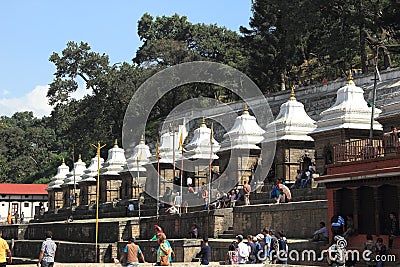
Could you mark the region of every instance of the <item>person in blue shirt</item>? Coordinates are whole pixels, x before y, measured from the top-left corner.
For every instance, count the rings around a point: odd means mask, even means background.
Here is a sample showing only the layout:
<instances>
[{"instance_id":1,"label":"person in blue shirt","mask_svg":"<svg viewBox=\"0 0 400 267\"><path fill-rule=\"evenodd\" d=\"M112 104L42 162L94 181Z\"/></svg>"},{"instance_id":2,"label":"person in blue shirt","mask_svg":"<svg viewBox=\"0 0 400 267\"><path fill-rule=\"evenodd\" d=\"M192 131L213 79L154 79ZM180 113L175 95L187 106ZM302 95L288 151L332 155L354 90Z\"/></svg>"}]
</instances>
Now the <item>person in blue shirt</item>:
<instances>
[{"instance_id":1,"label":"person in blue shirt","mask_svg":"<svg viewBox=\"0 0 400 267\"><path fill-rule=\"evenodd\" d=\"M270 257L271 243L271 239L270 232L269 228L266 227L263 231L264 239L264 253L267 260L267 262Z\"/></svg>"},{"instance_id":2,"label":"person in blue shirt","mask_svg":"<svg viewBox=\"0 0 400 267\"><path fill-rule=\"evenodd\" d=\"M340 236L343 235L344 231L345 220L344 220L342 216L338 215L334 215L331 219L331 231L333 235L333 236L340 235Z\"/></svg>"},{"instance_id":3,"label":"person in blue shirt","mask_svg":"<svg viewBox=\"0 0 400 267\"><path fill-rule=\"evenodd\" d=\"M209 245L208 244L208 239L209 238L205 237L203 239L203 245L200 252L198 253L197 253L196 257L201 257L201 265L207 265L209 264L209 260L211 252L211 249Z\"/></svg>"},{"instance_id":4,"label":"person in blue shirt","mask_svg":"<svg viewBox=\"0 0 400 267\"><path fill-rule=\"evenodd\" d=\"M123 252L120 258L120 262L121 262L125 259L126 259L127 267L136 266L138 265L139 261L139 255L144 263L146 263L143 253L138 245L134 244L135 240L134 238L129 238L128 243L124 248Z\"/></svg>"},{"instance_id":5,"label":"person in blue shirt","mask_svg":"<svg viewBox=\"0 0 400 267\"><path fill-rule=\"evenodd\" d=\"M161 238L165 243L170 251L169 258L170 265L172 265L173 257L175 255L171 245L169 241L166 238L166 237L165 233L157 233L156 235L156 239L157 241ZM157 254L155 255L159 255L160 246L158 246L154 251L154 248L151 250ZM159 266L159 262L157 259L157 263Z\"/></svg>"}]
</instances>

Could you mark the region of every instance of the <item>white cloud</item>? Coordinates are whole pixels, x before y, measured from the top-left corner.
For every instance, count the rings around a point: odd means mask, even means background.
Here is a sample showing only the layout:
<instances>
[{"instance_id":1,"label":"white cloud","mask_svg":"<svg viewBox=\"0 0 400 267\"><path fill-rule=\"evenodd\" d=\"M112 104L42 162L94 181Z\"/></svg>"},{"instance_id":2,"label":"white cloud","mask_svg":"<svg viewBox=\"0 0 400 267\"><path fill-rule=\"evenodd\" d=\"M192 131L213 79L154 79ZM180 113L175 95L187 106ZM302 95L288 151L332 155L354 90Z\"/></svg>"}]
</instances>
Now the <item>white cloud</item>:
<instances>
[{"instance_id":1,"label":"white cloud","mask_svg":"<svg viewBox=\"0 0 400 267\"><path fill-rule=\"evenodd\" d=\"M53 108L48 104L48 100L46 96L49 87L48 85L42 86L43 85L38 85L30 92L23 96L19 98L12 98L4 97L0 98L0 116L12 116L16 112L29 111L33 112L34 116L38 117L49 116ZM72 94L72 97L79 99L83 98L86 95L91 93L90 91L80 88Z\"/></svg>"},{"instance_id":2,"label":"white cloud","mask_svg":"<svg viewBox=\"0 0 400 267\"><path fill-rule=\"evenodd\" d=\"M7 90L3 90L2 93L3 96L5 96L9 95L10 92Z\"/></svg>"}]
</instances>

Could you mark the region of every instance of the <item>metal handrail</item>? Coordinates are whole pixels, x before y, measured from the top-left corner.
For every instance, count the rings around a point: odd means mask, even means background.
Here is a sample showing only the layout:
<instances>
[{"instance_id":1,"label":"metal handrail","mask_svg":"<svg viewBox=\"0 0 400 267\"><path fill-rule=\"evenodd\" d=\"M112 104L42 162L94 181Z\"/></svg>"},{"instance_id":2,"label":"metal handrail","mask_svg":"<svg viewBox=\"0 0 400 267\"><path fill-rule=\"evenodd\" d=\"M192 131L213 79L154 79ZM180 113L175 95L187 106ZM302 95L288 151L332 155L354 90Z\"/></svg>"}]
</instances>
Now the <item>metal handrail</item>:
<instances>
[{"instance_id":1,"label":"metal handrail","mask_svg":"<svg viewBox=\"0 0 400 267\"><path fill-rule=\"evenodd\" d=\"M400 143L398 135L386 134L381 138L377 139L377 138L371 140L369 139L361 139L349 141L339 144L333 145L333 163L359 161L378 158L388 155L396 154L400 154Z\"/></svg>"}]
</instances>

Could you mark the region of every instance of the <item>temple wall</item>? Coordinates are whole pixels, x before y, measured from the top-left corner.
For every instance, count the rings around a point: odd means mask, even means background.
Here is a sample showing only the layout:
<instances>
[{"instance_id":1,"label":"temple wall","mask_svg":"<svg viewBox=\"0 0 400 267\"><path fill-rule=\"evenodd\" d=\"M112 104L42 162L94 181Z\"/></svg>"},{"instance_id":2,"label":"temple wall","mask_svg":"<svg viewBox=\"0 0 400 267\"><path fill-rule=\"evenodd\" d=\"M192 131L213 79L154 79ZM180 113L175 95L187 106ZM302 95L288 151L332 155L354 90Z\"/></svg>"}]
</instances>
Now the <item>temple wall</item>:
<instances>
[{"instance_id":1,"label":"temple wall","mask_svg":"<svg viewBox=\"0 0 400 267\"><path fill-rule=\"evenodd\" d=\"M303 103L307 113L313 120L320 120L319 114L330 107L335 103L337 90L347 83L347 79L343 79L329 82L328 83L296 88L295 92L297 101ZM377 89L377 98L376 105L378 108L393 101L393 97L400 97L400 85L398 82L400 78L400 68L390 70L380 72L381 76L382 82L378 82ZM280 106L289 99L290 90L286 90L270 94L265 96L275 118L279 112ZM354 79L355 84L364 90L364 97L367 102L372 101L373 81L373 73L372 75L356 77ZM220 112L217 106L215 109L198 110L194 109L189 116L201 118L203 116L208 117L212 117L218 120L218 116L226 114L225 110ZM248 99L249 107L253 109L264 104L264 102L257 99ZM243 108L243 102L237 102L228 105L235 112L241 112ZM175 123L183 118L184 114L174 114ZM221 129L218 128L216 123L215 133L217 137L222 135ZM192 121L189 125L190 128L194 127L196 122ZM262 128L266 125L260 125ZM169 121L165 123L168 125Z\"/></svg>"},{"instance_id":2,"label":"temple wall","mask_svg":"<svg viewBox=\"0 0 400 267\"><path fill-rule=\"evenodd\" d=\"M77 243L63 242L55 241L57 247L57 251L55 259L56 262L71 263L75 263L86 262L84 263L94 262L95 256L95 243ZM16 241L12 250L13 257L15 255L21 258L37 259L40 251L41 245L44 239L42 240L32 240ZM116 247L116 244L99 244L99 254L100 262L111 262L113 247Z\"/></svg>"},{"instance_id":3,"label":"temple wall","mask_svg":"<svg viewBox=\"0 0 400 267\"><path fill-rule=\"evenodd\" d=\"M275 173L277 178L282 178L286 181L294 182L297 174L297 170L301 170L303 166L302 165L305 156L307 156L312 164L315 164L314 150L314 146L313 142L299 141L278 141L276 146L275 159Z\"/></svg>"},{"instance_id":4,"label":"temple wall","mask_svg":"<svg viewBox=\"0 0 400 267\"><path fill-rule=\"evenodd\" d=\"M319 228L319 222L323 221L327 223L328 221L328 205L327 200L313 200L315 201L293 202L281 204L266 204L234 207L234 215L233 226L235 234L252 235L259 233L265 226L268 226L276 231L282 230L286 233L288 238L311 238L315 230Z\"/></svg>"},{"instance_id":5,"label":"temple wall","mask_svg":"<svg viewBox=\"0 0 400 267\"><path fill-rule=\"evenodd\" d=\"M233 216L232 209L219 209L217 210L211 210L209 216L207 211L184 213L181 216L177 215L164 215L159 217L158 224L162 227L168 238L185 238L189 237L189 232L193 224L197 225L199 233L199 236L204 236L208 232L208 237L215 237L227 230L233 224ZM150 239L154 234L154 230L153 225L157 224L155 216L151 218L143 218L140 222L141 225L140 229L141 233L140 237L143 239Z\"/></svg>"},{"instance_id":6,"label":"temple wall","mask_svg":"<svg viewBox=\"0 0 400 267\"><path fill-rule=\"evenodd\" d=\"M40 240L45 239L45 232L49 230L53 232L53 238L54 240L84 243L95 242L95 224L94 220L89 221L84 221L68 223L64 222L41 223L37 223L26 225L7 225L2 227L4 238L8 240L12 239L19 240ZM132 236L138 236L140 232L137 218L132 220L110 221L106 222L102 221L99 222L99 231L98 243L115 242L126 240Z\"/></svg>"}]
</instances>

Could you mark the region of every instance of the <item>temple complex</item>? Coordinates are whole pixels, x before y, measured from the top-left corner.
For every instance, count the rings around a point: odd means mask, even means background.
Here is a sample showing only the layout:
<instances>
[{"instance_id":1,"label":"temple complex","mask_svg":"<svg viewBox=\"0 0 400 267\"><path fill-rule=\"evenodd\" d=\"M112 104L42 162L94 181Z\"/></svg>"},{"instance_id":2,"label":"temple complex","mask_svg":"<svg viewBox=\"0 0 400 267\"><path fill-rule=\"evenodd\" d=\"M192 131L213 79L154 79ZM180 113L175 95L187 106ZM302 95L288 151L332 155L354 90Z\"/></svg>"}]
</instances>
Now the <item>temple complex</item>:
<instances>
[{"instance_id":1,"label":"temple complex","mask_svg":"<svg viewBox=\"0 0 400 267\"><path fill-rule=\"evenodd\" d=\"M125 153L123 148L119 148L117 139L114 141L114 147L108 150L108 157L102 166L100 170L100 202L112 202L121 199L121 185L122 183L119 172L123 170L123 168L126 163Z\"/></svg>"},{"instance_id":2,"label":"temple complex","mask_svg":"<svg viewBox=\"0 0 400 267\"><path fill-rule=\"evenodd\" d=\"M146 168L144 167L149 161L150 156L151 158L151 153L148 145L145 144L144 136L142 136L139 144L134 147L132 156L127 158L126 163L122 171L120 171L120 176L122 181L121 186L121 199L138 199L140 194L143 190L143 188L146 182Z\"/></svg>"},{"instance_id":3,"label":"temple complex","mask_svg":"<svg viewBox=\"0 0 400 267\"><path fill-rule=\"evenodd\" d=\"M191 261L200 248L200 239L189 239L189 233L194 223L198 227L199 237L208 236L212 250L212 261L223 261L228 247L236 235L258 234L265 226L284 231L287 235L290 250L302 251L312 249L319 252L326 247L326 243L309 241L322 220L329 227L331 217L337 215L353 217L356 233L348 239L349 247L362 251L366 233L372 233L376 239L379 235L388 244L387 228L389 213L400 211L400 156L398 132L388 132L400 122L400 70L393 70L382 73L383 82L377 88L391 97L377 96L381 109L375 108L371 126L372 109L367 103L371 89L371 76L354 79L350 76L347 81L337 81L322 85L318 88L299 88L277 93L269 97L275 118L266 125L260 125L244 103L235 103L235 116L230 129L219 138L214 138L213 123L219 115L206 110L200 124L198 120L179 126L179 131L168 129L160 133L160 142L156 142L152 152L146 144L144 135L129 154L115 142L114 147L108 150L108 160L93 158L87 170L80 157L71 172L63 162L47 187L50 210L27 225L8 225L3 231L7 237L15 239L14 254L27 258L33 255L31 247L40 245L43 231L50 229L55 233L54 237L71 257L59 256L58 261L75 263L77 258L89 262L108 262L119 257L128 237L136 237L147 258L151 259L151 248L156 246L155 242L149 240L154 233L154 224L162 226L175 251L177 261ZM269 194L274 180L281 178L289 188L293 183L299 170L309 170L311 166L321 175L315 178L314 187L305 186L291 190L291 202L278 204ZM228 187L243 194L243 185L246 181L253 185L249 205L245 205L242 199L235 199L228 205L223 205L218 190L226 192ZM96 190L100 191L99 206L99 246L94 248ZM186 209L179 202L179 213L168 213L167 209L173 200L173 195L189 202ZM257 167L266 168L264 163L269 157L273 157L273 164L264 177L255 177ZM202 206L201 190L207 190L211 198L211 205ZM400 238L395 238L391 252L400 257ZM192 138L188 143L182 129L186 126ZM65 223L66 212L74 216L74 222ZM264 145L276 144L276 150L263 150ZM98 167L100 165L100 188L96 188ZM70 195L75 196L76 207L70 207ZM252 109L257 107L256 100L250 100ZM134 204L134 210L127 210L127 203ZM211 181L212 185L207 189L201 185ZM94 259L95 249L99 251L99 259ZM315 261L316 266L325 264ZM319 103L315 95L321 98Z\"/></svg>"},{"instance_id":4,"label":"temple complex","mask_svg":"<svg viewBox=\"0 0 400 267\"><path fill-rule=\"evenodd\" d=\"M232 187L237 183L242 186L245 181L250 182L254 174L261 152L260 146L259 145L263 139L264 130L259 126L254 116L250 115L247 104L245 104L242 114L235 119L233 127L223 136L223 140L221 144L221 149L217 152L220 157L220 164L221 172L225 171L229 179L232 183L227 185Z\"/></svg>"},{"instance_id":5,"label":"temple complex","mask_svg":"<svg viewBox=\"0 0 400 267\"><path fill-rule=\"evenodd\" d=\"M183 185L187 187L187 177L192 178L192 185L199 188L203 183L207 184L210 180L210 170L209 168L211 162L212 166L212 170L211 174L220 170L212 163L219 158L215 153L220 150L220 145L214 138L212 131L212 129L207 127L205 118L202 118L200 127L194 130L194 134L192 139L185 147L184 145L183 161L178 159L176 162L179 168L183 167L185 177L183 177L184 181ZM182 152L180 156L182 159Z\"/></svg>"},{"instance_id":6,"label":"temple complex","mask_svg":"<svg viewBox=\"0 0 400 267\"><path fill-rule=\"evenodd\" d=\"M320 113L320 118L317 122L317 128L309 134L315 141L316 159L317 170L322 174L327 174L327 168L325 167L333 162L333 145L360 139L364 139L370 136L372 108L370 108L364 98L364 91L354 83L352 75L350 76L346 85L340 88L337 92L337 96L336 101L333 106ZM372 134L374 138L382 135L382 126L377 120L372 120ZM380 110L375 107L375 119L379 116ZM363 152L366 156L371 152L367 150Z\"/></svg>"},{"instance_id":7,"label":"temple complex","mask_svg":"<svg viewBox=\"0 0 400 267\"><path fill-rule=\"evenodd\" d=\"M315 121L308 116L304 108L304 105L296 100L294 90L293 86L289 100L281 105L280 111L275 120L266 126L266 130L264 143L275 142L276 144L276 151L272 169L273 175L286 181L294 182L297 172L302 170L304 171L315 165L314 148L314 139L308 135L310 133L316 128Z\"/></svg>"},{"instance_id":8,"label":"temple complex","mask_svg":"<svg viewBox=\"0 0 400 267\"><path fill-rule=\"evenodd\" d=\"M66 175L64 182L61 186L63 193L63 208L70 207L74 205L79 205L79 195L80 195L79 191L80 191L78 183L82 178L82 174L83 175L86 168L86 164L82 161L81 156L79 154L78 161L74 163L74 166L70 173Z\"/></svg>"},{"instance_id":9,"label":"temple complex","mask_svg":"<svg viewBox=\"0 0 400 267\"><path fill-rule=\"evenodd\" d=\"M87 205L92 205L96 203L96 197L97 179L99 172L99 168L101 168L104 162L104 159L100 157L100 163L99 161L99 157L95 156L91 160L89 167L85 170L81 180L77 183L79 183L80 191L80 202L82 206Z\"/></svg>"},{"instance_id":10,"label":"temple complex","mask_svg":"<svg viewBox=\"0 0 400 267\"><path fill-rule=\"evenodd\" d=\"M69 172L69 168L65 163L64 158L62 162L62 163L57 169L57 173L51 180L46 189L48 192L49 210L53 210L58 209L63 207L63 193L61 187Z\"/></svg>"}]
</instances>

